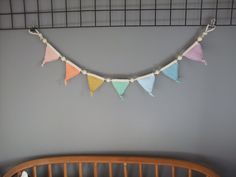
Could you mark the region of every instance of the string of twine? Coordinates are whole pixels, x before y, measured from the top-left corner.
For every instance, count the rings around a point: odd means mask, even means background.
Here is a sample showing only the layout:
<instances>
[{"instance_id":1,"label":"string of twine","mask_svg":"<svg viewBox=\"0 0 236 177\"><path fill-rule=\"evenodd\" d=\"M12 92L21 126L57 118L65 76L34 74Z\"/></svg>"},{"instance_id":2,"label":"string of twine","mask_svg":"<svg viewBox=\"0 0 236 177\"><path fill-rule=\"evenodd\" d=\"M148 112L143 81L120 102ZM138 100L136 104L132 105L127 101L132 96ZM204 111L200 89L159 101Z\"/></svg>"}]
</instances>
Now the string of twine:
<instances>
[{"instance_id":1,"label":"string of twine","mask_svg":"<svg viewBox=\"0 0 236 177\"><path fill-rule=\"evenodd\" d=\"M159 69L157 69L153 72L148 73L135 78L124 79L106 78L96 74L88 72L86 69L83 69L76 65L70 60L69 60L64 56L57 50L53 47L43 35L43 34L39 32L36 28L33 27L29 29L29 32L30 34L38 36L41 41L45 44L50 47L57 53L60 58L61 61L71 63L69 64L73 64L74 67L75 65L77 69L81 71L82 74L87 75L92 75L95 77L102 78L100 79L107 81L105 82L110 82L114 80L125 81L133 82L139 79L147 77L154 74L154 75L158 75L164 70L173 64L178 62L178 61L182 60L184 55L195 46L196 43L200 43L208 34L216 29L215 20L216 19L212 19L209 24L205 27L205 29L196 39L182 54L180 54L173 60L169 63Z\"/></svg>"}]
</instances>

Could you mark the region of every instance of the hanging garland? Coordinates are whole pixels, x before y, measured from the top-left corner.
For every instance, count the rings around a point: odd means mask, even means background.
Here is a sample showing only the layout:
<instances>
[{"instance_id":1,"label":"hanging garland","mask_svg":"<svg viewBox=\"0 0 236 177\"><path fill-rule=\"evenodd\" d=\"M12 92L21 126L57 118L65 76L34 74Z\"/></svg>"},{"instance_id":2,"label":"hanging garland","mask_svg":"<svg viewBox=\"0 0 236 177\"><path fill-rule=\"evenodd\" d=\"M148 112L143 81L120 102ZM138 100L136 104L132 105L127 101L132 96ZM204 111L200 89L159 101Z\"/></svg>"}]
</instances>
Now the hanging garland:
<instances>
[{"instance_id":1,"label":"hanging garland","mask_svg":"<svg viewBox=\"0 0 236 177\"><path fill-rule=\"evenodd\" d=\"M90 72L86 69L78 66L64 56L50 44L44 36L37 29L33 27L34 28L29 29L29 33L38 36L42 42L46 45L45 55L42 64L43 67L47 63L54 61L59 60L59 59L65 63L65 67L66 69L64 82L67 86L68 81L82 73L82 74L87 76L88 85L91 95L104 84L104 82L110 83L111 82L118 95L122 98L124 94L130 83L137 81L142 88L150 95L153 96L152 92L156 77L158 75L162 73L167 77L177 82L179 82L178 78L178 74L179 62L184 58L204 63L205 65L207 64L203 56L203 52L201 42L208 33L216 29L215 23L215 19L212 19L210 24L208 24L203 32L197 38L190 47L189 47L180 55L172 61L166 65L161 68L147 74L134 78L121 79L113 78L106 78Z\"/></svg>"}]
</instances>

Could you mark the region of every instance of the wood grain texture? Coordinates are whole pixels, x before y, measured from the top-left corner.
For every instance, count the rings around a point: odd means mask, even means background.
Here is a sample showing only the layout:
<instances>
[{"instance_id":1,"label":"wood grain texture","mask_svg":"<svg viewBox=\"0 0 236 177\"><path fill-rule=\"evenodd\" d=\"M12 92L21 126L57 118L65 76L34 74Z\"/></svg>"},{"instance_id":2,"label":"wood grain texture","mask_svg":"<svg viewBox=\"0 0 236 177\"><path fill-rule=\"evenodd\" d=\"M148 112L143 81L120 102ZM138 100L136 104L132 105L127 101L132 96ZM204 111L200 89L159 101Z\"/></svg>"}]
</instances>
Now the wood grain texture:
<instances>
[{"instance_id":1,"label":"wood grain texture","mask_svg":"<svg viewBox=\"0 0 236 177\"><path fill-rule=\"evenodd\" d=\"M52 177L52 173L51 164L64 164L64 177L67 177L67 164L79 164L79 177L83 177L83 163L89 163L93 164L94 169L94 177L98 177L97 164L100 163L104 163L109 165L109 177L113 177L113 173L112 164L123 164L124 177L128 177L128 170L127 165L132 164L139 165L139 176L141 177L143 176L142 171L142 164L149 165L155 165L155 177L158 177L158 165L166 166L170 166L172 169L172 177L175 177L175 168L183 168L189 171L188 176L191 177L193 170L201 173L208 177L221 177L210 169L202 165L184 160L180 160L168 158L149 157L129 156L58 156L56 157L50 157L37 159L24 162L12 168L6 173L5 173L3 177L11 177L27 169L33 169L34 177L36 177L37 171L36 166L48 165L48 169L49 177Z\"/></svg>"}]
</instances>

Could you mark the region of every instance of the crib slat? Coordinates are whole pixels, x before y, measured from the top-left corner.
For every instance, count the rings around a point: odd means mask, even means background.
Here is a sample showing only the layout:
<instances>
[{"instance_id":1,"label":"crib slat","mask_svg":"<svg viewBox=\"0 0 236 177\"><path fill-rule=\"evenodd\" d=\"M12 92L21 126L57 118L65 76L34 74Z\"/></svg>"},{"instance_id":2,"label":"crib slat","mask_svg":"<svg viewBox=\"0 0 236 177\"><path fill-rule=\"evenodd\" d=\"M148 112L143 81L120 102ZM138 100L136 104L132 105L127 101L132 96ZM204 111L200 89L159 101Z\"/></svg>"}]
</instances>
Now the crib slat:
<instances>
[{"instance_id":1,"label":"crib slat","mask_svg":"<svg viewBox=\"0 0 236 177\"><path fill-rule=\"evenodd\" d=\"M128 176L127 163L124 163L124 177L128 177Z\"/></svg>"},{"instance_id":2,"label":"crib slat","mask_svg":"<svg viewBox=\"0 0 236 177\"><path fill-rule=\"evenodd\" d=\"M37 177L37 170L35 165L33 168L33 177Z\"/></svg>"},{"instance_id":3,"label":"crib slat","mask_svg":"<svg viewBox=\"0 0 236 177\"><path fill-rule=\"evenodd\" d=\"M142 163L139 163L139 177L142 177L143 174L142 169Z\"/></svg>"},{"instance_id":4,"label":"crib slat","mask_svg":"<svg viewBox=\"0 0 236 177\"><path fill-rule=\"evenodd\" d=\"M112 163L109 163L109 177L113 177L113 174Z\"/></svg>"},{"instance_id":5,"label":"crib slat","mask_svg":"<svg viewBox=\"0 0 236 177\"><path fill-rule=\"evenodd\" d=\"M94 163L94 177L98 177L98 176L97 163Z\"/></svg>"},{"instance_id":6,"label":"crib slat","mask_svg":"<svg viewBox=\"0 0 236 177\"><path fill-rule=\"evenodd\" d=\"M79 177L83 177L83 170L82 163L83 162L79 163Z\"/></svg>"},{"instance_id":7,"label":"crib slat","mask_svg":"<svg viewBox=\"0 0 236 177\"><path fill-rule=\"evenodd\" d=\"M172 177L175 177L176 176L175 172L175 168L176 167L172 166Z\"/></svg>"},{"instance_id":8,"label":"crib slat","mask_svg":"<svg viewBox=\"0 0 236 177\"><path fill-rule=\"evenodd\" d=\"M158 164L155 164L155 177L159 177L159 171Z\"/></svg>"},{"instance_id":9,"label":"crib slat","mask_svg":"<svg viewBox=\"0 0 236 177\"><path fill-rule=\"evenodd\" d=\"M48 164L48 177L52 177L52 168L51 164Z\"/></svg>"},{"instance_id":10,"label":"crib slat","mask_svg":"<svg viewBox=\"0 0 236 177\"><path fill-rule=\"evenodd\" d=\"M188 177L192 177L192 170L190 168L188 171Z\"/></svg>"},{"instance_id":11,"label":"crib slat","mask_svg":"<svg viewBox=\"0 0 236 177\"><path fill-rule=\"evenodd\" d=\"M64 172L64 177L67 177L67 165L68 164L64 163L64 168L63 166L64 170L63 169Z\"/></svg>"}]
</instances>

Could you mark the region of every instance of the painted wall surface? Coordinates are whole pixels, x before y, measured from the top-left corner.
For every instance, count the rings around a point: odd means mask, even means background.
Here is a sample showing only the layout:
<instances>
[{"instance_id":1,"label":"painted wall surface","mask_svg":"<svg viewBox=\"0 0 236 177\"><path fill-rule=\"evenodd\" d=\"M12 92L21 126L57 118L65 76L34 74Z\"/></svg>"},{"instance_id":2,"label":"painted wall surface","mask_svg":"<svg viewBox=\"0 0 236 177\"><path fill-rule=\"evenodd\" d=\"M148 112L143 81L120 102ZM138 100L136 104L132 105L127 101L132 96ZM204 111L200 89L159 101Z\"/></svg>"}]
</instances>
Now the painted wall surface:
<instances>
[{"instance_id":1,"label":"painted wall surface","mask_svg":"<svg viewBox=\"0 0 236 177\"><path fill-rule=\"evenodd\" d=\"M205 57L208 62L208 66L188 60L180 61L180 85L162 76L158 77L154 90L155 98L148 96L138 84L132 84L127 90L124 101L120 100L111 85L106 84L90 98L86 78L82 75L73 79L66 88L63 83L65 67L63 63L59 61L48 64L43 69L40 65L44 54L45 47L38 39L23 30L13 31L0 31L0 161L2 173L15 162L38 156L60 154L121 154L158 155L175 157L205 163L212 167L224 177L232 177L236 172L236 157L235 153L236 145L236 92L236 60L235 56L236 36L236 27L218 27L216 31L208 35L203 43ZM41 30L60 51L77 63L99 73L107 75L130 75L152 69L169 61L176 53L180 49L188 43L197 32L199 28L191 27L151 28L110 28Z\"/></svg>"}]
</instances>

